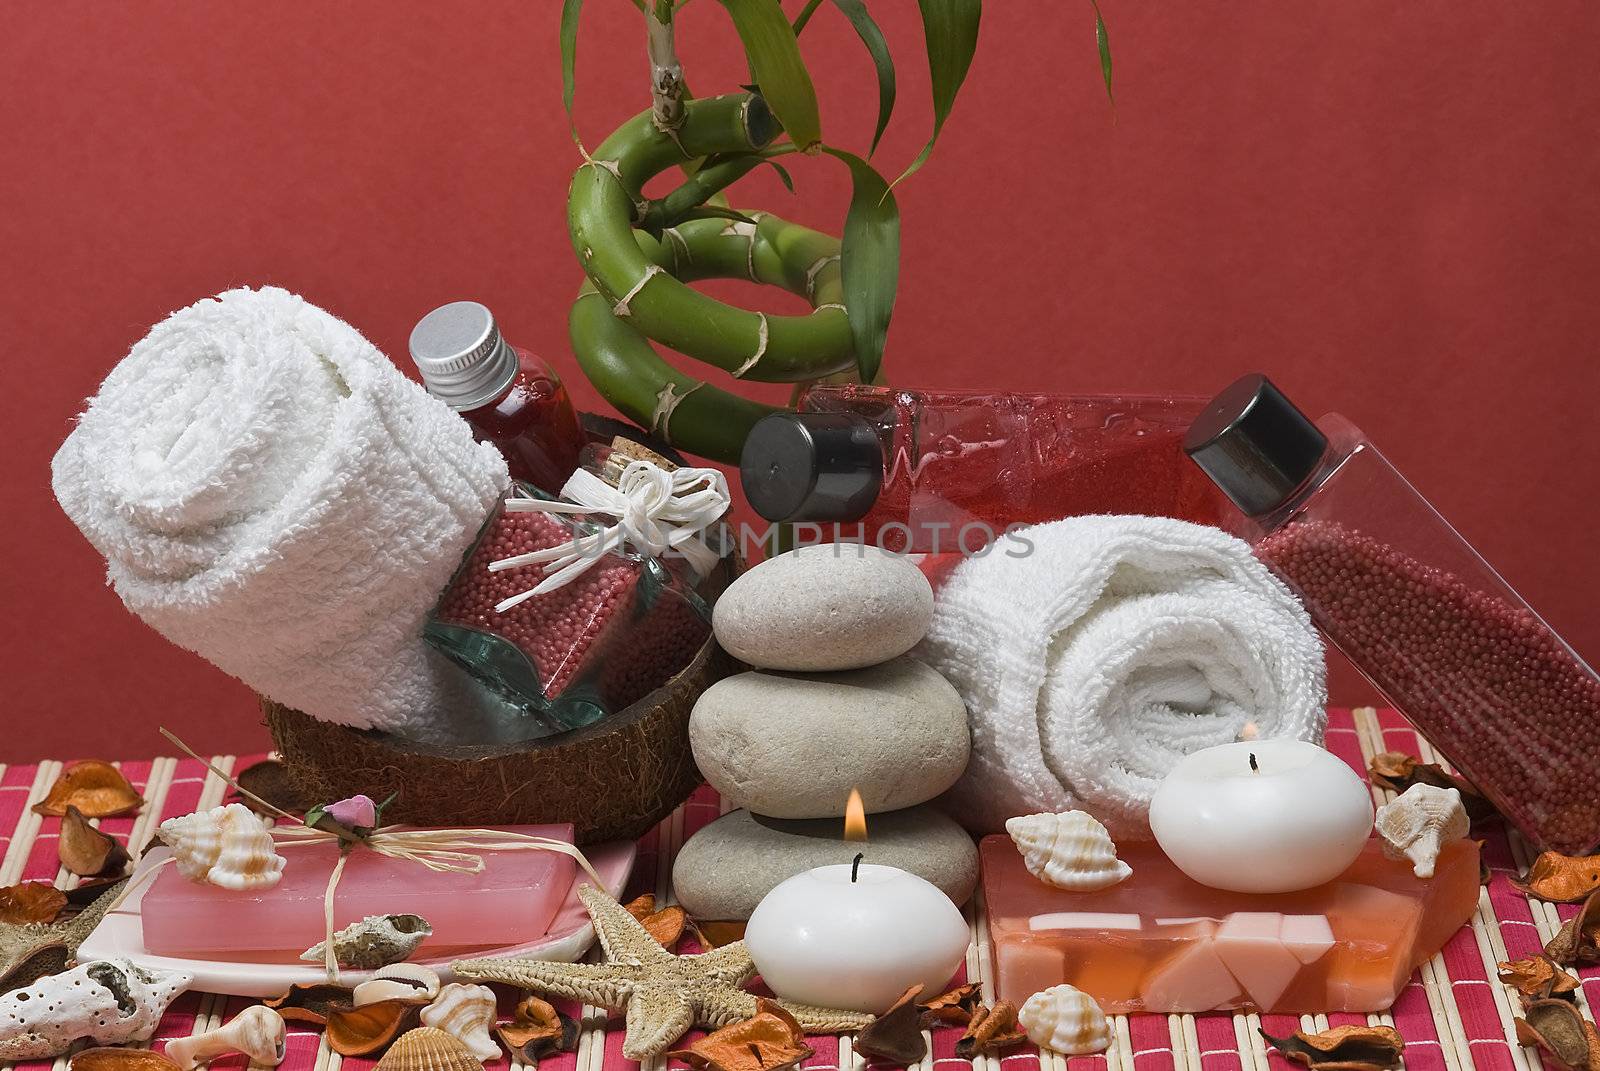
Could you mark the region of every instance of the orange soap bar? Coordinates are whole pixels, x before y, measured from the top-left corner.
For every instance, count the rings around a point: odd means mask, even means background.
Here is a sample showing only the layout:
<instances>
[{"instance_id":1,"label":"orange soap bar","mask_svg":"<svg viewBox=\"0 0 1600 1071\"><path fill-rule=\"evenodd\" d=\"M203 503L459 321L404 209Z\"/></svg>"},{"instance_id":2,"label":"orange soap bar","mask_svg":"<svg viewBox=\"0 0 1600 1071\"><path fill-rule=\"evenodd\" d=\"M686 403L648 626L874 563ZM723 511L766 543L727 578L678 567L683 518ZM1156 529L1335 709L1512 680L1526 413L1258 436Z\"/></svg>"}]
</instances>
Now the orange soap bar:
<instances>
[{"instance_id":1,"label":"orange soap bar","mask_svg":"<svg viewBox=\"0 0 1600 1071\"><path fill-rule=\"evenodd\" d=\"M1067 982L1093 996L1107 1013L1192 1013L1223 1009L1248 1009L1276 1013L1376 1012L1390 1007L1416 967L1438 951L1473 914L1479 897L1479 850L1475 841L1458 841L1443 849L1433 879L1416 879L1409 863L1387 859L1375 839L1337 880L1313 889L1285 894L1247 894L1211 889L1188 878L1154 845L1131 846L1118 852L1134 873L1120 884L1094 892L1070 892L1045 885L1028 872L1009 836L990 836L981 843L983 876L999 999L1017 1004L1047 987Z\"/></svg>"}]
</instances>

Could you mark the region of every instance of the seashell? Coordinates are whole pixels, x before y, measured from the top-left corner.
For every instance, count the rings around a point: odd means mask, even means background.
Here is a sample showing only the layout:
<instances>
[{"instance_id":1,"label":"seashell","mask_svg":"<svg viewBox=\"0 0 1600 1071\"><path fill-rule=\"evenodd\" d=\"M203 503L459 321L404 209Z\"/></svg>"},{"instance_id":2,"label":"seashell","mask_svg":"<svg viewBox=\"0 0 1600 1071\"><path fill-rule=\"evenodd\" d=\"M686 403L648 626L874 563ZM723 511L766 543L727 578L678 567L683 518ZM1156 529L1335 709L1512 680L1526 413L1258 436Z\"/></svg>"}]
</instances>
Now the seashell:
<instances>
[{"instance_id":1,"label":"seashell","mask_svg":"<svg viewBox=\"0 0 1600 1071\"><path fill-rule=\"evenodd\" d=\"M1470 829L1470 820L1460 792L1454 788L1441 788L1423 783L1415 783L1396 798L1378 809L1375 821L1376 830L1383 839L1385 855L1390 858L1411 860L1415 877L1427 879L1433 877L1438 854L1444 845L1466 837Z\"/></svg>"},{"instance_id":2,"label":"seashell","mask_svg":"<svg viewBox=\"0 0 1600 1071\"><path fill-rule=\"evenodd\" d=\"M1117 858L1115 846L1106 828L1083 810L1056 814L1046 813L1011 818L1006 823L1006 828L1020 852L1028 870L1047 885L1074 891L1089 891L1109 887L1127 878L1133 872L1129 866Z\"/></svg>"},{"instance_id":3,"label":"seashell","mask_svg":"<svg viewBox=\"0 0 1600 1071\"><path fill-rule=\"evenodd\" d=\"M44 1059L63 1054L79 1039L88 1039L98 1045L117 1045L150 1039L169 1003L191 984L191 974L147 969L124 959L88 962L63 973L38 979L30 985L0 996L0 1062Z\"/></svg>"},{"instance_id":4,"label":"seashell","mask_svg":"<svg viewBox=\"0 0 1600 1071\"><path fill-rule=\"evenodd\" d=\"M226 1025L210 1031L169 1041L165 1047L165 1054L184 1071L189 1071L224 1054L241 1053L249 1057L251 1065L276 1067L285 1056L286 1025L282 1016L273 1009L257 1005L247 1008Z\"/></svg>"},{"instance_id":5,"label":"seashell","mask_svg":"<svg viewBox=\"0 0 1600 1071\"><path fill-rule=\"evenodd\" d=\"M113 1046L87 1048L75 1052L68 1058L68 1071L179 1071L176 1064L164 1055L150 1050Z\"/></svg>"},{"instance_id":6,"label":"seashell","mask_svg":"<svg viewBox=\"0 0 1600 1071\"><path fill-rule=\"evenodd\" d=\"M234 803L166 821L160 825L159 835L162 841L171 846L179 872L191 880L234 890L252 890L272 887L280 881L285 861L278 853L265 821L241 804Z\"/></svg>"},{"instance_id":7,"label":"seashell","mask_svg":"<svg viewBox=\"0 0 1600 1071\"><path fill-rule=\"evenodd\" d=\"M366 917L336 932L333 938L336 960L342 966L355 969L374 969L406 960L433 931L429 923L417 914L391 914ZM317 962L323 961L326 942L320 942L299 956L302 961Z\"/></svg>"},{"instance_id":8,"label":"seashell","mask_svg":"<svg viewBox=\"0 0 1600 1071\"><path fill-rule=\"evenodd\" d=\"M409 1031L398 1038L374 1067L374 1071L483 1071L482 1062L458 1039L445 1031L431 1027L421 1027Z\"/></svg>"},{"instance_id":9,"label":"seashell","mask_svg":"<svg viewBox=\"0 0 1600 1071\"><path fill-rule=\"evenodd\" d=\"M497 1001L493 990L481 985L453 983L443 987L433 1002L421 1014L422 1024L443 1030L461 1041L478 1060L487 1061L498 1058L501 1050L489 1031L496 1019Z\"/></svg>"},{"instance_id":10,"label":"seashell","mask_svg":"<svg viewBox=\"0 0 1600 1071\"><path fill-rule=\"evenodd\" d=\"M1102 1010L1092 997L1070 985L1061 984L1030 996L1018 1012L1018 1019L1030 1041L1037 1045L1068 1055L1079 1055L1106 1051L1110 1044L1111 1038L1108 1022Z\"/></svg>"},{"instance_id":11,"label":"seashell","mask_svg":"<svg viewBox=\"0 0 1600 1071\"><path fill-rule=\"evenodd\" d=\"M433 999L439 994L440 978L436 972L422 965L401 962L382 967L375 971L370 979L355 986L353 993L353 1002L356 1007L391 999Z\"/></svg>"}]
</instances>

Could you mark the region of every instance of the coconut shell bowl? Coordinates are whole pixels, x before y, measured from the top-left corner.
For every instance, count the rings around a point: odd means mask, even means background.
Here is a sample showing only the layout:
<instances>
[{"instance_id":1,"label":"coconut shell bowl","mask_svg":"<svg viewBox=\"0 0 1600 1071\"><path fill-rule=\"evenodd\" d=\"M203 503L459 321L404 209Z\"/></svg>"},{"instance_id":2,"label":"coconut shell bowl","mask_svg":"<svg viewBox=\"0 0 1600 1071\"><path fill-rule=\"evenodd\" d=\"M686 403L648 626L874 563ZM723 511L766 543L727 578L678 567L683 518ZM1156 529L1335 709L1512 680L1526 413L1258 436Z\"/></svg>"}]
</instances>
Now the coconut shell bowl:
<instances>
[{"instance_id":1,"label":"coconut shell bowl","mask_svg":"<svg viewBox=\"0 0 1600 1071\"><path fill-rule=\"evenodd\" d=\"M636 702L594 724L547 738L504 744L429 745L375 731L361 731L326 722L263 698L260 706L285 768L305 799L342 799L358 792L380 800L399 792L384 820L417 825L448 826L573 823L577 844L639 838L685 800L701 780L690 749L687 724L694 704L704 690L739 667L709 636L689 664L664 684ZM718 589L736 575L739 565L730 559L719 570Z\"/></svg>"}]
</instances>

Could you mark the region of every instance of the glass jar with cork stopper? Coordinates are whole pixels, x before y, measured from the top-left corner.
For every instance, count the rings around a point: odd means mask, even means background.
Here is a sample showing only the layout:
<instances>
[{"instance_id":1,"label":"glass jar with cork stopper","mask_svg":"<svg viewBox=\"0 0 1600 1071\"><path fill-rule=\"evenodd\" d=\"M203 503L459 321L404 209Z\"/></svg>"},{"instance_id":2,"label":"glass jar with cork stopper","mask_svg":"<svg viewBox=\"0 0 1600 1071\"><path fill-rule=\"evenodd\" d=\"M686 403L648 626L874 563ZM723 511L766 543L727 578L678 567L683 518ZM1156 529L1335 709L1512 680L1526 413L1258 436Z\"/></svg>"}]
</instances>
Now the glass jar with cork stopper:
<instances>
[{"instance_id":1,"label":"glass jar with cork stopper","mask_svg":"<svg viewBox=\"0 0 1600 1071\"><path fill-rule=\"evenodd\" d=\"M706 581L730 544L721 522L730 502L726 480L718 470L681 467L620 435L609 444L591 444L557 500L519 484L497 507L436 606L424 633L429 642L537 721L544 736L591 724L647 695L685 667L711 633Z\"/></svg>"}]
</instances>

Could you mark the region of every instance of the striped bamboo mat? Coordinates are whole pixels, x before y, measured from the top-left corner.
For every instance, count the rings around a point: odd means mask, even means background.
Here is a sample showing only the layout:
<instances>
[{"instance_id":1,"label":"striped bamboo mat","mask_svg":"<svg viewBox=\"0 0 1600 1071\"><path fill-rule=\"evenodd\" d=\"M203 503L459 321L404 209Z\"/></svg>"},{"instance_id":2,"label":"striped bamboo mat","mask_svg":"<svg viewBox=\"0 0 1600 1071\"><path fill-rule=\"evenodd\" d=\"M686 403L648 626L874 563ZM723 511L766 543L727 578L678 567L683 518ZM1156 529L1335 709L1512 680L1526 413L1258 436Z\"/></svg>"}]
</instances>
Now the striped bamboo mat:
<instances>
[{"instance_id":1,"label":"striped bamboo mat","mask_svg":"<svg viewBox=\"0 0 1600 1071\"><path fill-rule=\"evenodd\" d=\"M1414 977L1391 1012L1372 1016L1147 1015L1115 1017L1115 1044L1105 1056L1066 1058L1025 1048L973 1061L981 1071L1154 1071L1163 1067L1195 1071L1259 1071L1288 1065L1265 1050L1258 1027L1276 1035L1359 1022L1392 1024L1406 1038L1405 1065L1418 1069L1541 1069L1539 1054L1516 1043L1513 1025L1515 994L1495 980L1496 962L1534 954L1576 908L1531 902L1509 885L1508 876L1526 868L1531 855L1518 838L1494 833L1485 848L1493 879L1481 894L1475 918ZM62 771L61 761L0 769L1 885L45 879L67 888L77 881L57 864L56 820L43 820L30 811ZM196 761L164 759L119 764L148 802L140 816L103 820L101 826L136 849L146 843L161 820L222 802L226 786ZM1396 713L1366 708L1332 713L1328 746L1364 774L1368 757L1383 750L1401 750L1436 760L1433 750ZM722 812L716 795L704 787L643 840L630 895L652 891L663 903L670 899L670 860L688 836ZM621 1055L621 1029L595 1008L571 1009L586 1024L577 1052L544 1060L544 1071L633 1071ZM160 1026L158 1041L209 1029L234 1016L248 1001L191 992L175 1002ZM318 1033L293 1024L283 1071L365 1071L371 1060L345 1060L329 1051ZM974 934L965 969L968 978L989 982L992 968L981 896L966 909ZM817 1053L805 1066L830 1071L856 1071L862 1063L847 1039L811 1038ZM970 1062L953 1055L958 1030L940 1030L929 1036L930 1052L917 1071ZM1590 999L1600 999L1600 970L1587 970L1578 997L1585 1015L1592 1018ZM216 755L215 763L227 772L252 760ZM244 1071L243 1059L233 1056L212 1065L225 1071ZM664 1071L665 1060L642 1071ZM54 1062L53 1071L65 1071L65 1059ZM502 1071L510 1065L503 1060L489 1071ZM51 1064L22 1065L33 1071Z\"/></svg>"}]
</instances>

